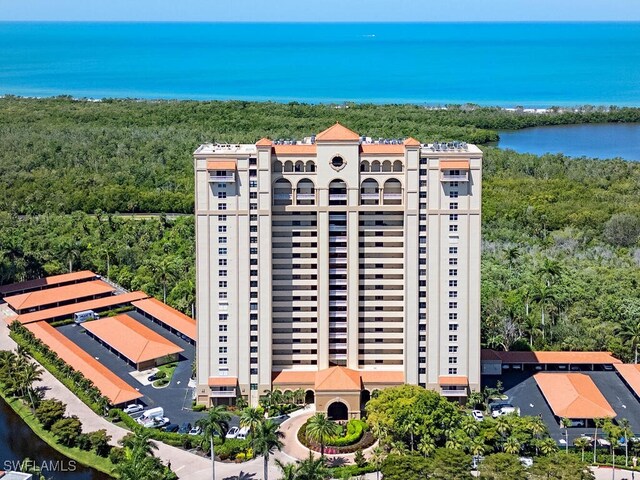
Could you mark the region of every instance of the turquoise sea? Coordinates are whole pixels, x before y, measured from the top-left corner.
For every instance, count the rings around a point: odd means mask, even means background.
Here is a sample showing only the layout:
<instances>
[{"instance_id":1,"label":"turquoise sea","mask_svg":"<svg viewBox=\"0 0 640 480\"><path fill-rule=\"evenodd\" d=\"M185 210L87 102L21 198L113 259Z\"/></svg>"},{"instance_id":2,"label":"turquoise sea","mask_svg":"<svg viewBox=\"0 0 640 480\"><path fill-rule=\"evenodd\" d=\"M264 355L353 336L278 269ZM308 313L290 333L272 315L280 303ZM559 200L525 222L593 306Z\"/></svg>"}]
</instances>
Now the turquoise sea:
<instances>
[{"instance_id":1,"label":"turquoise sea","mask_svg":"<svg viewBox=\"0 0 640 480\"><path fill-rule=\"evenodd\" d=\"M471 102L488 105L541 107L555 105L610 104L640 106L640 23L487 23L349 24L131 23L0 23L0 93L28 96L125 97L179 99L233 99L320 102L360 101L381 103L392 102L438 104Z\"/></svg>"}]
</instances>

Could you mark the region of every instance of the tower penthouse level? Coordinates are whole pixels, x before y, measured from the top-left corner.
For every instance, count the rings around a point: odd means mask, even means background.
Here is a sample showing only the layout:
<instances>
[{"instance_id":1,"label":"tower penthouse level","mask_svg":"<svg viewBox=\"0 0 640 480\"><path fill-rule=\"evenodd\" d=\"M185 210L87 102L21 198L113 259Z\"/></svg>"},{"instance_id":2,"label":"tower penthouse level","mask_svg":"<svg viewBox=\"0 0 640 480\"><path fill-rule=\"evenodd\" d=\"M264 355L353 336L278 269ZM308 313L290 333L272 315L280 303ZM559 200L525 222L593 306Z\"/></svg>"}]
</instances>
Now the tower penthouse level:
<instances>
[{"instance_id":1,"label":"tower penthouse level","mask_svg":"<svg viewBox=\"0 0 640 480\"><path fill-rule=\"evenodd\" d=\"M195 151L197 282L197 402L205 404L232 404L240 396L255 405L261 395L272 389L305 391L307 401L336 419L356 417L374 390L405 383L422 385L453 399L463 399L480 385L481 150L462 142L423 144L414 139L371 139L338 124L301 141L263 139L252 145L204 144Z\"/></svg>"}]
</instances>

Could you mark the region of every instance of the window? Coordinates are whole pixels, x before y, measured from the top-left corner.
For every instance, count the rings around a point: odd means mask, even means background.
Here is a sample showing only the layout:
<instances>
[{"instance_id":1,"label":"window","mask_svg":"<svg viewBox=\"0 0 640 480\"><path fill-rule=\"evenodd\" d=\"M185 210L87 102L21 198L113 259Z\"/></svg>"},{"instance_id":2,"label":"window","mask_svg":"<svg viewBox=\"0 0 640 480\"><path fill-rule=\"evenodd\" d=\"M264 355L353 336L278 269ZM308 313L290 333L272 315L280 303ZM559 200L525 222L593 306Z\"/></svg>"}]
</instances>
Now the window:
<instances>
[{"instance_id":1,"label":"window","mask_svg":"<svg viewBox=\"0 0 640 480\"><path fill-rule=\"evenodd\" d=\"M226 343L227 341L227 336L219 336L219 342L222 343Z\"/></svg>"},{"instance_id":2,"label":"window","mask_svg":"<svg viewBox=\"0 0 640 480\"><path fill-rule=\"evenodd\" d=\"M457 276L457 269L450 269L449 271L449 275L452 276Z\"/></svg>"},{"instance_id":3,"label":"window","mask_svg":"<svg viewBox=\"0 0 640 480\"><path fill-rule=\"evenodd\" d=\"M459 182L457 181L452 181L454 182L449 182L450 187L455 187L455 188L459 187Z\"/></svg>"},{"instance_id":4,"label":"window","mask_svg":"<svg viewBox=\"0 0 640 480\"><path fill-rule=\"evenodd\" d=\"M449 265L457 265L458 263L457 258L450 258L449 261Z\"/></svg>"},{"instance_id":5,"label":"window","mask_svg":"<svg viewBox=\"0 0 640 480\"><path fill-rule=\"evenodd\" d=\"M427 181L425 180L420 180L420 187L427 187Z\"/></svg>"},{"instance_id":6,"label":"window","mask_svg":"<svg viewBox=\"0 0 640 480\"><path fill-rule=\"evenodd\" d=\"M220 199L226 199L226 192L219 191L217 194L217 198Z\"/></svg>"},{"instance_id":7,"label":"window","mask_svg":"<svg viewBox=\"0 0 640 480\"><path fill-rule=\"evenodd\" d=\"M258 341L258 337L256 336L252 336L254 335L250 336L250 342L256 342Z\"/></svg>"},{"instance_id":8,"label":"window","mask_svg":"<svg viewBox=\"0 0 640 480\"><path fill-rule=\"evenodd\" d=\"M250 316L250 320L253 321L258 321L258 314L256 313L251 313Z\"/></svg>"},{"instance_id":9,"label":"window","mask_svg":"<svg viewBox=\"0 0 640 480\"><path fill-rule=\"evenodd\" d=\"M426 353L426 347L424 346L420 346L419 348L419 352L422 353Z\"/></svg>"},{"instance_id":10,"label":"window","mask_svg":"<svg viewBox=\"0 0 640 480\"><path fill-rule=\"evenodd\" d=\"M257 225L251 225L250 228L250 232L255 233L257 233Z\"/></svg>"},{"instance_id":11,"label":"window","mask_svg":"<svg viewBox=\"0 0 640 480\"><path fill-rule=\"evenodd\" d=\"M250 276L256 276L258 275L258 271L256 270L250 270Z\"/></svg>"},{"instance_id":12,"label":"window","mask_svg":"<svg viewBox=\"0 0 640 480\"><path fill-rule=\"evenodd\" d=\"M257 247L251 247L250 249L250 253L251 255L255 255L259 252L258 251Z\"/></svg>"},{"instance_id":13,"label":"window","mask_svg":"<svg viewBox=\"0 0 640 480\"><path fill-rule=\"evenodd\" d=\"M227 299L227 292L219 292L218 297L220 299Z\"/></svg>"},{"instance_id":14,"label":"window","mask_svg":"<svg viewBox=\"0 0 640 480\"><path fill-rule=\"evenodd\" d=\"M228 348L229 347L224 346L223 347L219 347L219 353L222 354L227 354Z\"/></svg>"},{"instance_id":15,"label":"window","mask_svg":"<svg viewBox=\"0 0 640 480\"><path fill-rule=\"evenodd\" d=\"M448 294L449 298L457 298L458 294L458 292L456 291L449 291Z\"/></svg>"},{"instance_id":16,"label":"window","mask_svg":"<svg viewBox=\"0 0 640 480\"><path fill-rule=\"evenodd\" d=\"M251 303L250 304L250 310L257 311L258 309L258 304L257 302L253 302Z\"/></svg>"},{"instance_id":17,"label":"window","mask_svg":"<svg viewBox=\"0 0 640 480\"><path fill-rule=\"evenodd\" d=\"M257 375L258 373L258 369L256 368L251 368L250 370L250 374L253 375Z\"/></svg>"},{"instance_id":18,"label":"window","mask_svg":"<svg viewBox=\"0 0 640 480\"><path fill-rule=\"evenodd\" d=\"M220 267L221 266L226 266L227 264L227 259L219 259L218 263Z\"/></svg>"},{"instance_id":19,"label":"window","mask_svg":"<svg viewBox=\"0 0 640 480\"><path fill-rule=\"evenodd\" d=\"M218 250L218 254L221 255L226 255L227 253L227 248L219 248Z\"/></svg>"},{"instance_id":20,"label":"window","mask_svg":"<svg viewBox=\"0 0 640 480\"><path fill-rule=\"evenodd\" d=\"M250 390L255 391L259 390L258 389L258 384L256 383L251 383L250 386Z\"/></svg>"},{"instance_id":21,"label":"window","mask_svg":"<svg viewBox=\"0 0 640 480\"><path fill-rule=\"evenodd\" d=\"M426 335L419 335L419 341L423 342L426 341Z\"/></svg>"},{"instance_id":22,"label":"window","mask_svg":"<svg viewBox=\"0 0 640 480\"><path fill-rule=\"evenodd\" d=\"M218 221L226 221L227 219L227 215L218 215Z\"/></svg>"},{"instance_id":23,"label":"window","mask_svg":"<svg viewBox=\"0 0 640 480\"><path fill-rule=\"evenodd\" d=\"M458 307L458 306L457 302L449 302L448 306L449 306L450 309L454 309Z\"/></svg>"},{"instance_id":24,"label":"window","mask_svg":"<svg viewBox=\"0 0 640 480\"><path fill-rule=\"evenodd\" d=\"M450 191L450 198L458 198L458 191Z\"/></svg>"},{"instance_id":25,"label":"window","mask_svg":"<svg viewBox=\"0 0 640 480\"><path fill-rule=\"evenodd\" d=\"M257 199L257 192L250 192L250 197L248 198L253 199Z\"/></svg>"},{"instance_id":26,"label":"window","mask_svg":"<svg viewBox=\"0 0 640 480\"><path fill-rule=\"evenodd\" d=\"M428 198L427 197L427 192L425 192L421 191L419 195L419 198L424 199Z\"/></svg>"},{"instance_id":27,"label":"window","mask_svg":"<svg viewBox=\"0 0 640 480\"><path fill-rule=\"evenodd\" d=\"M450 324L449 325L449 331L457 331L458 329L458 324L456 323L452 323Z\"/></svg>"},{"instance_id":28,"label":"window","mask_svg":"<svg viewBox=\"0 0 640 480\"><path fill-rule=\"evenodd\" d=\"M419 374L426 374L426 368L422 367L420 367L419 370Z\"/></svg>"},{"instance_id":29,"label":"window","mask_svg":"<svg viewBox=\"0 0 640 480\"><path fill-rule=\"evenodd\" d=\"M218 226L218 232L221 233L225 233L227 232L227 228L226 225L222 225Z\"/></svg>"},{"instance_id":30,"label":"window","mask_svg":"<svg viewBox=\"0 0 640 480\"><path fill-rule=\"evenodd\" d=\"M457 232L458 230L458 225L449 225L449 232Z\"/></svg>"},{"instance_id":31,"label":"window","mask_svg":"<svg viewBox=\"0 0 640 480\"><path fill-rule=\"evenodd\" d=\"M228 361L227 357L220 357L219 360L219 364L222 365L227 365Z\"/></svg>"},{"instance_id":32,"label":"window","mask_svg":"<svg viewBox=\"0 0 640 480\"><path fill-rule=\"evenodd\" d=\"M457 357L449 357L448 359L448 363L453 364L457 364L457 359L458 361Z\"/></svg>"},{"instance_id":33,"label":"window","mask_svg":"<svg viewBox=\"0 0 640 480\"><path fill-rule=\"evenodd\" d=\"M456 202L454 203L449 203L449 208L452 210L457 210L458 208L458 203Z\"/></svg>"},{"instance_id":34,"label":"window","mask_svg":"<svg viewBox=\"0 0 640 480\"><path fill-rule=\"evenodd\" d=\"M426 363L426 357L419 357L419 363Z\"/></svg>"},{"instance_id":35,"label":"window","mask_svg":"<svg viewBox=\"0 0 640 480\"><path fill-rule=\"evenodd\" d=\"M258 239L257 237L250 237L250 243L257 243Z\"/></svg>"},{"instance_id":36,"label":"window","mask_svg":"<svg viewBox=\"0 0 640 480\"><path fill-rule=\"evenodd\" d=\"M225 203L218 203L218 210L226 210L227 208L227 204Z\"/></svg>"},{"instance_id":37,"label":"window","mask_svg":"<svg viewBox=\"0 0 640 480\"><path fill-rule=\"evenodd\" d=\"M458 247L449 247L449 254L454 255L458 253Z\"/></svg>"},{"instance_id":38,"label":"window","mask_svg":"<svg viewBox=\"0 0 640 480\"><path fill-rule=\"evenodd\" d=\"M258 286L258 281L250 281L250 287L255 288L259 287Z\"/></svg>"},{"instance_id":39,"label":"window","mask_svg":"<svg viewBox=\"0 0 640 480\"><path fill-rule=\"evenodd\" d=\"M219 270L219 276L222 277L227 277L227 270Z\"/></svg>"},{"instance_id":40,"label":"window","mask_svg":"<svg viewBox=\"0 0 640 480\"><path fill-rule=\"evenodd\" d=\"M258 347L256 346L251 346L250 349L250 353L257 353L258 351Z\"/></svg>"},{"instance_id":41,"label":"window","mask_svg":"<svg viewBox=\"0 0 640 480\"><path fill-rule=\"evenodd\" d=\"M456 368L449 368L448 370L448 374L451 375L457 375L458 371L458 369Z\"/></svg>"},{"instance_id":42,"label":"window","mask_svg":"<svg viewBox=\"0 0 640 480\"><path fill-rule=\"evenodd\" d=\"M458 313L452 312L453 313L449 313L448 316L449 320L457 320L458 318Z\"/></svg>"},{"instance_id":43,"label":"window","mask_svg":"<svg viewBox=\"0 0 640 480\"><path fill-rule=\"evenodd\" d=\"M457 342L458 340L458 339L457 335L449 335L448 341L449 340L451 342Z\"/></svg>"},{"instance_id":44,"label":"window","mask_svg":"<svg viewBox=\"0 0 640 480\"><path fill-rule=\"evenodd\" d=\"M449 220L452 221L457 221L458 219L458 214L450 214L449 216Z\"/></svg>"},{"instance_id":45,"label":"window","mask_svg":"<svg viewBox=\"0 0 640 480\"><path fill-rule=\"evenodd\" d=\"M218 237L218 242L222 244L226 244L227 242L227 237Z\"/></svg>"},{"instance_id":46,"label":"window","mask_svg":"<svg viewBox=\"0 0 640 480\"><path fill-rule=\"evenodd\" d=\"M219 332L227 332L227 325L225 324L223 325L219 325Z\"/></svg>"},{"instance_id":47,"label":"window","mask_svg":"<svg viewBox=\"0 0 640 480\"><path fill-rule=\"evenodd\" d=\"M253 364L258 364L258 358L256 357L251 357L250 359L250 363Z\"/></svg>"},{"instance_id":48,"label":"window","mask_svg":"<svg viewBox=\"0 0 640 480\"><path fill-rule=\"evenodd\" d=\"M227 288L227 281L219 281L219 288Z\"/></svg>"},{"instance_id":49,"label":"window","mask_svg":"<svg viewBox=\"0 0 640 480\"><path fill-rule=\"evenodd\" d=\"M253 214L251 214L250 217L250 221L253 222L257 221L257 215Z\"/></svg>"},{"instance_id":50,"label":"window","mask_svg":"<svg viewBox=\"0 0 640 480\"><path fill-rule=\"evenodd\" d=\"M250 188L256 188L257 186L257 181L255 180L251 180L249 183Z\"/></svg>"},{"instance_id":51,"label":"window","mask_svg":"<svg viewBox=\"0 0 640 480\"><path fill-rule=\"evenodd\" d=\"M458 346L449 346L448 349L449 353L457 353L458 351Z\"/></svg>"},{"instance_id":52,"label":"window","mask_svg":"<svg viewBox=\"0 0 640 480\"><path fill-rule=\"evenodd\" d=\"M221 184L220 185L219 183L218 188L225 189L227 188L227 185L224 183Z\"/></svg>"},{"instance_id":53,"label":"window","mask_svg":"<svg viewBox=\"0 0 640 480\"><path fill-rule=\"evenodd\" d=\"M219 321L227 321L228 319L228 314L219 314Z\"/></svg>"},{"instance_id":54,"label":"window","mask_svg":"<svg viewBox=\"0 0 640 480\"><path fill-rule=\"evenodd\" d=\"M457 287L458 285L458 281L456 280L449 280L448 285L449 283L449 287Z\"/></svg>"},{"instance_id":55,"label":"window","mask_svg":"<svg viewBox=\"0 0 640 480\"><path fill-rule=\"evenodd\" d=\"M257 210L257 204L255 203L250 203L250 210Z\"/></svg>"}]
</instances>

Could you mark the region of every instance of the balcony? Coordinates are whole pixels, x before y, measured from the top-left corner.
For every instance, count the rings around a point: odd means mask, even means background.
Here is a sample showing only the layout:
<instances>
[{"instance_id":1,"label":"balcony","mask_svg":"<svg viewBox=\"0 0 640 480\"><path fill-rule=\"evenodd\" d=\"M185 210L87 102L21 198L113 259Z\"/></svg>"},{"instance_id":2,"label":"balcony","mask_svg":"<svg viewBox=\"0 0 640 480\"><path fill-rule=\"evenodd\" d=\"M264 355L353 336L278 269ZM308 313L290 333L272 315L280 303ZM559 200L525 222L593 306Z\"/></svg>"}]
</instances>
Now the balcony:
<instances>
[{"instance_id":1,"label":"balcony","mask_svg":"<svg viewBox=\"0 0 640 480\"><path fill-rule=\"evenodd\" d=\"M345 300L338 300L336 301L329 301L329 305L332 306L342 306L346 307L347 305L347 301Z\"/></svg>"},{"instance_id":2,"label":"balcony","mask_svg":"<svg viewBox=\"0 0 640 480\"><path fill-rule=\"evenodd\" d=\"M297 193L296 197L298 201L299 200L315 200L315 194L313 193Z\"/></svg>"},{"instance_id":3,"label":"balcony","mask_svg":"<svg viewBox=\"0 0 640 480\"><path fill-rule=\"evenodd\" d=\"M383 199L388 200L401 200L402 198L402 193L383 193Z\"/></svg>"},{"instance_id":4,"label":"balcony","mask_svg":"<svg viewBox=\"0 0 640 480\"><path fill-rule=\"evenodd\" d=\"M345 226L347 225L340 225L330 224L329 226L329 230L331 231L346 232L347 227Z\"/></svg>"},{"instance_id":5,"label":"balcony","mask_svg":"<svg viewBox=\"0 0 640 480\"><path fill-rule=\"evenodd\" d=\"M379 194L378 192L375 192L371 193L361 193L361 200L379 200Z\"/></svg>"},{"instance_id":6,"label":"balcony","mask_svg":"<svg viewBox=\"0 0 640 480\"><path fill-rule=\"evenodd\" d=\"M331 247L330 245L329 252L332 253L347 253L347 247Z\"/></svg>"},{"instance_id":7,"label":"balcony","mask_svg":"<svg viewBox=\"0 0 640 480\"><path fill-rule=\"evenodd\" d=\"M456 181L461 182L468 182L468 171L467 171L456 174L451 174L443 172L441 174L441 181L444 182L452 182Z\"/></svg>"},{"instance_id":8,"label":"balcony","mask_svg":"<svg viewBox=\"0 0 640 480\"><path fill-rule=\"evenodd\" d=\"M347 285L347 280L345 279L330 279L329 282L330 285Z\"/></svg>"},{"instance_id":9,"label":"balcony","mask_svg":"<svg viewBox=\"0 0 640 480\"><path fill-rule=\"evenodd\" d=\"M236 389L232 389L230 390L211 390L210 393L210 397L219 398L234 398L237 396L236 393Z\"/></svg>"},{"instance_id":10,"label":"balcony","mask_svg":"<svg viewBox=\"0 0 640 480\"><path fill-rule=\"evenodd\" d=\"M332 339L342 339L347 338L347 333L345 332L329 332L329 338Z\"/></svg>"},{"instance_id":11,"label":"balcony","mask_svg":"<svg viewBox=\"0 0 640 480\"><path fill-rule=\"evenodd\" d=\"M467 395L467 389L453 390L441 389L440 393L442 396L449 397L466 397Z\"/></svg>"},{"instance_id":12,"label":"balcony","mask_svg":"<svg viewBox=\"0 0 640 480\"><path fill-rule=\"evenodd\" d=\"M274 195L273 196L275 200L291 200L292 198L292 194L290 193L274 193Z\"/></svg>"},{"instance_id":13,"label":"balcony","mask_svg":"<svg viewBox=\"0 0 640 480\"><path fill-rule=\"evenodd\" d=\"M226 172L222 174L220 173L211 173L209 178L209 182L216 183L229 183L227 182L234 183L235 181L235 173L230 173Z\"/></svg>"}]
</instances>

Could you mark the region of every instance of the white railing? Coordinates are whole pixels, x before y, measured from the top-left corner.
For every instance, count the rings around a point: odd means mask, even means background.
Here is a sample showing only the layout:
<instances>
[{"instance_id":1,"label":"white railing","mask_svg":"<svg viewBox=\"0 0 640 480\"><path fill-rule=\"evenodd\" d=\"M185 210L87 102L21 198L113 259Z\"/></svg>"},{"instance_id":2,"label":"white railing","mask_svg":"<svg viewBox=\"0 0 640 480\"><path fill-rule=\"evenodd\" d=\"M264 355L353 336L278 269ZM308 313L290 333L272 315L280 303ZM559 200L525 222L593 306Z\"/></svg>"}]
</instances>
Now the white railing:
<instances>
[{"instance_id":1,"label":"white railing","mask_svg":"<svg viewBox=\"0 0 640 480\"><path fill-rule=\"evenodd\" d=\"M213 397L226 397L226 398L230 397L235 398L236 396L236 389L232 389L234 390L228 390L224 391L218 390L211 390L210 392L210 396Z\"/></svg>"},{"instance_id":2,"label":"white railing","mask_svg":"<svg viewBox=\"0 0 640 480\"><path fill-rule=\"evenodd\" d=\"M379 193L377 192L375 193L361 193L361 199L364 200L379 200Z\"/></svg>"},{"instance_id":3,"label":"white railing","mask_svg":"<svg viewBox=\"0 0 640 480\"><path fill-rule=\"evenodd\" d=\"M329 247L329 252L332 253L347 253L347 247Z\"/></svg>"},{"instance_id":4,"label":"white railing","mask_svg":"<svg viewBox=\"0 0 640 480\"><path fill-rule=\"evenodd\" d=\"M441 389L440 393L441 393L442 396L449 397L454 397L465 396L467 395L467 391L466 389L456 390L449 390Z\"/></svg>"},{"instance_id":5,"label":"white railing","mask_svg":"<svg viewBox=\"0 0 640 480\"><path fill-rule=\"evenodd\" d=\"M329 200L346 200L347 198L347 194L335 194L335 193L329 195Z\"/></svg>"},{"instance_id":6,"label":"white railing","mask_svg":"<svg viewBox=\"0 0 640 480\"><path fill-rule=\"evenodd\" d=\"M330 301L329 304L331 306L347 306L347 302L346 300L340 301Z\"/></svg>"},{"instance_id":7,"label":"white railing","mask_svg":"<svg viewBox=\"0 0 640 480\"><path fill-rule=\"evenodd\" d=\"M447 174L443 172L441 175L441 181L447 182L454 181L458 181L467 182L468 180L468 172L466 172L459 174L455 175Z\"/></svg>"},{"instance_id":8,"label":"white railing","mask_svg":"<svg viewBox=\"0 0 640 480\"><path fill-rule=\"evenodd\" d=\"M315 194L313 193L297 193L296 197L298 201L299 200L315 200Z\"/></svg>"},{"instance_id":9,"label":"white railing","mask_svg":"<svg viewBox=\"0 0 640 480\"><path fill-rule=\"evenodd\" d=\"M235 174L217 175L211 174L209 180L211 182L217 183L222 182L235 182Z\"/></svg>"},{"instance_id":10,"label":"white railing","mask_svg":"<svg viewBox=\"0 0 640 480\"><path fill-rule=\"evenodd\" d=\"M274 199L279 200L290 200L292 199L292 195L290 192L289 194L285 193L274 193Z\"/></svg>"},{"instance_id":11,"label":"white railing","mask_svg":"<svg viewBox=\"0 0 640 480\"><path fill-rule=\"evenodd\" d=\"M386 199L402 199L402 193L383 193L383 198Z\"/></svg>"}]
</instances>

